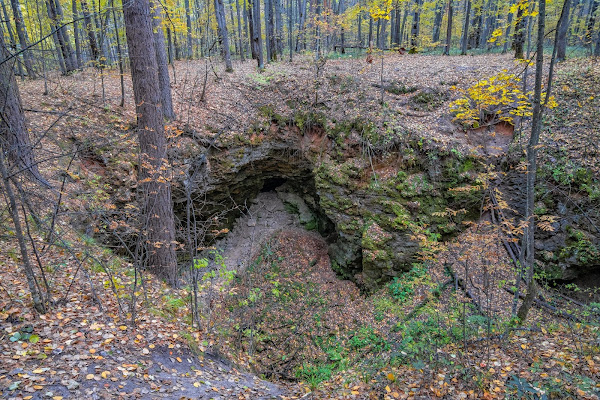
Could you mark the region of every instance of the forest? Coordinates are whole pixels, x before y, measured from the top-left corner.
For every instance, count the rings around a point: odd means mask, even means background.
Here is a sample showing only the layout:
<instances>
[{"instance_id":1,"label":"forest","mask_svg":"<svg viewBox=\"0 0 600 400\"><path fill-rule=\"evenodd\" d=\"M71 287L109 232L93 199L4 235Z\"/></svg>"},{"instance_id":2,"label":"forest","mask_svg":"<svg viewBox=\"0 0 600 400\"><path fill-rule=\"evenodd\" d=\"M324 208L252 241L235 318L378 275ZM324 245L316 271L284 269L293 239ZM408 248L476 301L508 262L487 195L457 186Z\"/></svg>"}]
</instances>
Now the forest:
<instances>
[{"instance_id":1,"label":"forest","mask_svg":"<svg viewBox=\"0 0 600 400\"><path fill-rule=\"evenodd\" d=\"M600 399L600 57L600 0L11 0L0 2L0 398L12 399Z\"/></svg>"}]
</instances>

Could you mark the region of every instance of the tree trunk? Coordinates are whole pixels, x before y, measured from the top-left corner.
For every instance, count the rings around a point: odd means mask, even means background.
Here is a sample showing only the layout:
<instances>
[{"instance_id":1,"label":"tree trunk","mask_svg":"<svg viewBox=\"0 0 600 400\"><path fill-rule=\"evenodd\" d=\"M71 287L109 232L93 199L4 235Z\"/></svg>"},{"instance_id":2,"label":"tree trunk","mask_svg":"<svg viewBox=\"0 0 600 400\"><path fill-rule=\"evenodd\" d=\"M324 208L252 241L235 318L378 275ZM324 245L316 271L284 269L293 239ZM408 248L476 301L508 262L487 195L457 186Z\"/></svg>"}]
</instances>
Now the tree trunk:
<instances>
[{"instance_id":1,"label":"tree trunk","mask_svg":"<svg viewBox=\"0 0 600 400\"><path fill-rule=\"evenodd\" d=\"M443 0L438 0L435 11L433 30L432 39L433 43L435 43L439 42L440 36L441 26L443 15L444 7Z\"/></svg>"},{"instance_id":2,"label":"tree trunk","mask_svg":"<svg viewBox=\"0 0 600 400\"><path fill-rule=\"evenodd\" d=\"M2 62L0 66L0 138L2 150L6 153L11 164L16 167L16 171L11 171L11 175L19 174L25 172L40 183L49 186L48 182L41 177L34 155L34 150L30 140L26 124L19 91L14 73L14 63L17 62L16 58L9 60L11 54L6 47L4 40L4 36L0 34L0 49Z\"/></svg>"},{"instance_id":3,"label":"tree trunk","mask_svg":"<svg viewBox=\"0 0 600 400\"><path fill-rule=\"evenodd\" d=\"M8 15L4 1L0 0L0 4L2 9L2 13L4 20L9 36L11 52L16 53L18 50L12 28L10 24L10 20ZM16 59L17 71L20 77L24 78L24 75L20 56L17 56Z\"/></svg>"},{"instance_id":4,"label":"tree trunk","mask_svg":"<svg viewBox=\"0 0 600 400\"><path fill-rule=\"evenodd\" d=\"M29 44L29 41L27 33L25 24L24 24L19 2L18 0L11 0L11 7L13 12L13 16L15 21L15 26L21 49L24 50L23 55L23 59L26 70L29 77L32 78L36 75L33 68L32 56L30 51L26 50Z\"/></svg>"},{"instance_id":5,"label":"tree trunk","mask_svg":"<svg viewBox=\"0 0 600 400\"><path fill-rule=\"evenodd\" d=\"M83 67L83 62L81 52L81 46L80 39L81 35L79 27L79 21L76 20L79 18L79 13L77 8L77 4L76 0L72 0L71 4L72 8L73 20L74 35L75 45L75 50L76 60L79 67Z\"/></svg>"},{"instance_id":6,"label":"tree trunk","mask_svg":"<svg viewBox=\"0 0 600 400\"><path fill-rule=\"evenodd\" d=\"M275 36L273 4L273 0L264 0L265 10L264 9L265 27L265 36L267 55L267 59L270 63L270 61L275 61L277 57L275 41Z\"/></svg>"},{"instance_id":7,"label":"tree trunk","mask_svg":"<svg viewBox=\"0 0 600 400\"><path fill-rule=\"evenodd\" d=\"M467 0L466 5L465 18L463 28L461 48L461 55L466 55L467 47L469 36L469 27L471 8L471 0Z\"/></svg>"},{"instance_id":8,"label":"tree trunk","mask_svg":"<svg viewBox=\"0 0 600 400\"><path fill-rule=\"evenodd\" d=\"M118 64L120 77L121 96L120 101L120 106L122 107L124 106L125 98L124 72L123 60L123 56L120 38L119 35L119 29L114 2L114 0L111 0L111 6L116 39L117 47Z\"/></svg>"},{"instance_id":9,"label":"tree trunk","mask_svg":"<svg viewBox=\"0 0 600 400\"><path fill-rule=\"evenodd\" d=\"M260 14L260 0L249 0L249 4L252 3L252 13L249 12L250 21L253 27L253 37L252 39L255 51L257 56L258 68L262 70L264 66L263 47L261 29Z\"/></svg>"},{"instance_id":10,"label":"tree trunk","mask_svg":"<svg viewBox=\"0 0 600 400\"><path fill-rule=\"evenodd\" d=\"M407 6L404 10L402 21L399 38L399 43L401 47L404 42L405 38L405 30L407 19L408 18L409 6Z\"/></svg>"},{"instance_id":11,"label":"tree trunk","mask_svg":"<svg viewBox=\"0 0 600 400\"><path fill-rule=\"evenodd\" d=\"M61 54L64 61L65 71L67 73L71 72L77 69L75 65L75 60L73 57L73 52L70 45L70 40L65 26L62 26L62 10L59 3L54 0L46 0L47 11L50 19L52 28L56 31L56 37Z\"/></svg>"},{"instance_id":12,"label":"tree trunk","mask_svg":"<svg viewBox=\"0 0 600 400\"><path fill-rule=\"evenodd\" d=\"M418 46L418 38L420 30L420 22L421 8L422 0L417 0L414 14L413 19L413 23L411 31L411 47L410 52L415 54L418 50L417 48Z\"/></svg>"},{"instance_id":13,"label":"tree trunk","mask_svg":"<svg viewBox=\"0 0 600 400\"><path fill-rule=\"evenodd\" d=\"M306 0L299 0L299 12L298 19L299 17L298 31L296 43L296 52L298 52L305 47L303 45L305 38L305 33L306 11Z\"/></svg>"},{"instance_id":14,"label":"tree trunk","mask_svg":"<svg viewBox=\"0 0 600 400\"><path fill-rule=\"evenodd\" d=\"M508 50L508 44L510 40L510 37L512 25L513 15L514 13L509 12L507 22L507 28L505 37L505 41L503 45L502 55L503 54L505 54ZM515 0L511 0L509 4L509 10L512 5L513 5Z\"/></svg>"},{"instance_id":15,"label":"tree trunk","mask_svg":"<svg viewBox=\"0 0 600 400\"><path fill-rule=\"evenodd\" d=\"M444 51L445 56L450 54L451 41L452 39L453 17L453 6L452 1L454 0L448 0L448 19L447 24L446 41L446 45Z\"/></svg>"},{"instance_id":16,"label":"tree trunk","mask_svg":"<svg viewBox=\"0 0 600 400\"><path fill-rule=\"evenodd\" d=\"M293 48L293 0L288 0L288 35L289 57L289 61L292 62L293 60L293 53L294 49Z\"/></svg>"},{"instance_id":17,"label":"tree trunk","mask_svg":"<svg viewBox=\"0 0 600 400\"><path fill-rule=\"evenodd\" d=\"M357 38L358 46L361 47L363 46L362 31L362 12L359 11L357 18L358 29L357 34Z\"/></svg>"},{"instance_id":18,"label":"tree trunk","mask_svg":"<svg viewBox=\"0 0 600 400\"><path fill-rule=\"evenodd\" d=\"M557 50L557 61L562 61L566 59L567 36L569 25L569 14L570 12L571 0L565 0L563 7L563 12L559 21L557 29L557 44L556 42Z\"/></svg>"},{"instance_id":19,"label":"tree trunk","mask_svg":"<svg viewBox=\"0 0 600 400\"><path fill-rule=\"evenodd\" d=\"M283 31L282 0L274 0L275 20L275 29L276 33L275 40L275 45L277 53L280 55L280 59L283 55L283 47L284 49L283 40Z\"/></svg>"},{"instance_id":20,"label":"tree trunk","mask_svg":"<svg viewBox=\"0 0 600 400\"><path fill-rule=\"evenodd\" d=\"M139 182L141 199L143 224L142 230L145 234L145 244L147 248L147 264L149 268L172 284L177 283L177 263L175 251L175 234L174 217L171 199L171 191L170 176L166 176L167 166L167 149L160 98L160 91L158 82L157 65L149 4L147 0L130 0L124 3L123 9L138 123L137 127L140 146L140 165Z\"/></svg>"},{"instance_id":21,"label":"tree trunk","mask_svg":"<svg viewBox=\"0 0 600 400\"><path fill-rule=\"evenodd\" d=\"M254 22L252 4L252 0L248 0L248 5L246 9L246 13L248 21L249 33L250 44L251 54L252 59L258 60L258 44L254 40L255 36L254 31Z\"/></svg>"},{"instance_id":22,"label":"tree trunk","mask_svg":"<svg viewBox=\"0 0 600 400\"><path fill-rule=\"evenodd\" d=\"M369 23L368 40L367 47L371 48L373 43L373 20L372 16L369 16Z\"/></svg>"},{"instance_id":23,"label":"tree trunk","mask_svg":"<svg viewBox=\"0 0 600 400\"><path fill-rule=\"evenodd\" d=\"M600 29L599 27L598 31L595 44L594 53L593 53L595 57L600 57Z\"/></svg>"},{"instance_id":24,"label":"tree trunk","mask_svg":"<svg viewBox=\"0 0 600 400\"><path fill-rule=\"evenodd\" d=\"M515 59L523 59L524 55L523 50L525 37L524 32L524 10L527 4L524 0L519 0L519 6L517 12L515 24L515 31L513 41L513 49L515 53Z\"/></svg>"},{"instance_id":25,"label":"tree trunk","mask_svg":"<svg viewBox=\"0 0 600 400\"><path fill-rule=\"evenodd\" d=\"M239 0L236 0L236 9L238 38L240 58L242 62L245 60L245 47L244 43L245 43L242 32L243 32L242 27L241 11L240 8Z\"/></svg>"},{"instance_id":26,"label":"tree trunk","mask_svg":"<svg viewBox=\"0 0 600 400\"><path fill-rule=\"evenodd\" d=\"M89 10L86 0L81 0L81 6L84 19L84 23L86 32L87 33L91 56L93 61L97 64L99 56L99 51L96 37L95 32Z\"/></svg>"},{"instance_id":27,"label":"tree trunk","mask_svg":"<svg viewBox=\"0 0 600 400\"><path fill-rule=\"evenodd\" d=\"M161 103L164 119L171 120L175 118L175 114L173 108L170 78L168 68L168 61L163 30L162 27L162 6L158 3L154 4L152 0L150 2L150 6L155 52L157 63L158 80L160 92Z\"/></svg>"},{"instance_id":28,"label":"tree trunk","mask_svg":"<svg viewBox=\"0 0 600 400\"><path fill-rule=\"evenodd\" d=\"M544 58L543 51L545 28L545 10L546 0L539 0L538 29L536 64L536 72L534 89L532 125L532 130L527 149L527 181L526 210L525 217L527 224L524 233L526 257L527 278L528 286L526 297L518 311L517 316L521 322L525 321L529 310L534 301L537 296L537 287L534 276L535 264L535 222L534 213L536 172L537 166L537 153L542 125L542 109L541 104L543 69L543 62Z\"/></svg>"},{"instance_id":29,"label":"tree trunk","mask_svg":"<svg viewBox=\"0 0 600 400\"><path fill-rule=\"evenodd\" d=\"M222 47L222 52L225 60L226 68L226 72L233 72L230 49L229 44L228 32L226 24L225 11L224 7L223 0L214 0L215 10L217 22L218 30L218 34Z\"/></svg>"},{"instance_id":30,"label":"tree trunk","mask_svg":"<svg viewBox=\"0 0 600 400\"><path fill-rule=\"evenodd\" d=\"M186 34L187 44L186 55L188 59L191 59L193 54L192 41L192 24L191 19L190 4L189 0L185 0L184 3L186 18ZM176 36L176 32L175 33Z\"/></svg>"},{"instance_id":31,"label":"tree trunk","mask_svg":"<svg viewBox=\"0 0 600 400\"><path fill-rule=\"evenodd\" d=\"M23 266L23 271L27 281L34 308L40 313L46 313L44 301L31 264L23 232L16 200L5 163L3 151L0 151L0 173L4 186L6 195L8 199L8 206L15 230L15 235L19 245Z\"/></svg>"},{"instance_id":32,"label":"tree trunk","mask_svg":"<svg viewBox=\"0 0 600 400\"><path fill-rule=\"evenodd\" d=\"M599 0L593 0L589 14L589 18L588 20L585 38L585 42L588 46L592 47L593 38L592 40L593 33L593 29L595 24L596 16L596 12L598 8L599 4Z\"/></svg>"}]
</instances>

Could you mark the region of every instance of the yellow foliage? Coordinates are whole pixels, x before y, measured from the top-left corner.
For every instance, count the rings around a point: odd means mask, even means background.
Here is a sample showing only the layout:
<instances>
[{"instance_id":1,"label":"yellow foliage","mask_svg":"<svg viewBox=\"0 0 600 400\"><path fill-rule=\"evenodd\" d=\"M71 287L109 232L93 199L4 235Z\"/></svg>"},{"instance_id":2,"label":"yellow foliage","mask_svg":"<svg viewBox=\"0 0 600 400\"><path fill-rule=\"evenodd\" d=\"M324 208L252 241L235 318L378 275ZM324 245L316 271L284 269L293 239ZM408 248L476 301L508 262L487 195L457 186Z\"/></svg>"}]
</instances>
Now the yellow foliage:
<instances>
[{"instance_id":1,"label":"yellow foliage","mask_svg":"<svg viewBox=\"0 0 600 400\"><path fill-rule=\"evenodd\" d=\"M461 91L464 95L450 104L450 108L455 116L454 120L460 122L465 126L478 129L483 123L493 124L503 121L514 125L514 117L532 117L531 92L524 93L521 89L520 80L516 75L504 71ZM547 108L553 108L557 105L553 97L549 97Z\"/></svg>"}]
</instances>

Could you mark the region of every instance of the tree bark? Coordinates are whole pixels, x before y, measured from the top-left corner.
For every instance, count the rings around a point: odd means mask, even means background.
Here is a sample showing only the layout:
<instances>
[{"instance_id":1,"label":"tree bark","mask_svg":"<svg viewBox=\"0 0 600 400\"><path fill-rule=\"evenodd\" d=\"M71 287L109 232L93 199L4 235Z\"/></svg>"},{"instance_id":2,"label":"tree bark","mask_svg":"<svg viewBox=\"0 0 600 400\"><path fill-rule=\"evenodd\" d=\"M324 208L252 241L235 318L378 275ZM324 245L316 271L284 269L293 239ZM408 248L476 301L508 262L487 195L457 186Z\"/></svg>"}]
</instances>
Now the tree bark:
<instances>
[{"instance_id":1,"label":"tree bark","mask_svg":"<svg viewBox=\"0 0 600 400\"><path fill-rule=\"evenodd\" d=\"M513 41L513 49L515 53L515 59L523 59L524 55L523 50L525 37L524 32L524 10L526 6L525 0L521 0L518 2L519 6L517 12L515 24L515 31Z\"/></svg>"},{"instance_id":2,"label":"tree bark","mask_svg":"<svg viewBox=\"0 0 600 400\"><path fill-rule=\"evenodd\" d=\"M27 49L29 42L27 31L24 23L20 7L18 0L11 0L11 7L13 12L13 16L15 21L15 26L20 45L23 51L23 61L28 75L31 79L35 76L35 72L33 68L32 57L31 52L23 49Z\"/></svg>"},{"instance_id":3,"label":"tree bark","mask_svg":"<svg viewBox=\"0 0 600 400\"><path fill-rule=\"evenodd\" d=\"M72 8L73 20L74 20L73 25L74 30L75 50L76 60L79 67L83 67L83 63L81 51L81 44L80 42L81 34L79 26L79 21L76 20L79 18L79 12L77 8L77 4L76 0L72 0L71 4Z\"/></svg>"},{"instance_id":4,"label":"tree bark","mask_svg":"<svg viewBox=\"0 0 600 400\"><path fill-rule=\"evenodd\" d=\"M451 44L452 38L453 16L453 6L452 1L454 0L448 0L448 19L447 23L446 42L444 53L445 55L449 55L450 51Z\"/></svg>"},{"instance_id":5,"label":"tree bark","mask_svg":"<svg viewBox=\"0 0 600 400\"><path fill-rule=\"evenodd\" d=\"M466 5L465 18L463 28L461 48L461 55L466 55L467 47L469 36L469 27L471 8L471 0L467 0Z\"/></svg>"},{"instance_id":6,"label":"tree bark","mask_svg":"<svg viewBox=\"0 0 600 400\"><path fill-rule=\"evenodd\" d=\"M148 0L130 0L125 2L123 8L137 116L138 122L137 127L140 146L140 168L139 179L143 224L142 230L145 238L147 266L158 275L164 278L171 284L177 284L177 263L175 251L175 230L171 194L170 176L165 176L168 170L167 163L166 141L158 80L157 65L149 4Z\"/></svg>"},{"instance_id":7,"label":"tree bark","mask_svg":"<svg viewBox=\"0 0 600 400\"><path fill-rule=\"evenodd\" d=\"M171 120L175 118L173 107L170 79L168 68L168 59L166 50L165 41L162 25L162 8L158 2L156 4L152 1L150 1L150 5L154 42L155 52L158 70L158 80L160 92L161 103L164 119Z\"/></svg>"},{"instance_id":8,"label":"tree bark","mask_svg":"<svg viewBox=\"0 0 600 400\"><path fill-rule=\"evenodd\" d=\"M65 69L66 74L79 68L75 64L76 62L73 56L73 52L71 48L69 36L66 27L62 25L62 16L63 18L62 9L56 0L46 0L47 12L53 29L56 30L56 37L61 54L64 61Z\"/></svg>"},{"instance_id":9,"label":"tree bark","mask_svg":"<svg viewBox=\"0 0 600 400\"><path fill-rule=\"evenodd\" d=\"M567 39L567 35L569 26L569 17L571 2L571 0L565 0L564 2L562 15L559 21L556 47L557 45L557 61L561 61L565 60L566 56Z\"/></svg>"},{"instance_id":10,"label":"tree bark","mask_svg":"<svg viewBox=\"0 0 600 400\"><path fill-rule=\"evenodd\" d=\"M4 40L4 36L0 34L0 49L2 62L0 65L0 137L2 150L7 154L10 162L16 169L16 171L10 171L12 176L23 172L27 173L38 182L46 186L50 186L46 180L41 177L34 154L34 150L30 140L26 124L19 91L14 73L13 65L16 59L8 60L11 54L6 47Z\"/></svg>"},{"instance_id":11,"label":"tree bark","mask_svg":"<svg viewBox=\"0 0 600 400\"><path fill-rule=\"evenodd\" d=\"M9 36L11 52L16 53L18 50L15 39L10 22L10 20L6 8L4 1L0 0L0 4L2 9L2 13ZM16 65L18 74L24 79L24 75L21 61L20 56L17 56L17 60Z\"/></svg>"},{"instance_id":12,"label":"tree bark","mask_svg":"<svg viewBox=\"0 0 600 400\"><path fill-rule=\"evenodd\" d=\"M435 11L433 30L432 39L433 43L435 43L439 42L440 36L441 26L443 15L444 8L443 1L444 0L438 0Z\"/></svg>"},{"instance_id":13,"label":"tree bark","mask_svg":"<svg viewBox=\"0 0 600 400\"><path fill-rule=\"evenodd\" d=\"M590 9L585 38L585 41L587 45L592 46L593 39L592 38L594 25L595 25L596 16L596 12L600 3L599 0L593 0L592 4Z\"/></svg>"},{"instance_id":14,"label":"tree bark","mask_svg":"<svg viewBox=\"0 0 600 400\"><path fill-rule=\"evenodd\" d=\"M240 57L242 62L245 60L245 47L244 43L245 43L242 32L243 32L242 27L241 11L240 8L239 0L236 0L236 9L238 38L239 48Z\"/></svg>"},{"instance_id":15,"label":"tree bark","mask_svg":"<svg viewBox=\"0 0 600 400\"><path fill-rule=\"evenodd\" d=\"M224 7L223 0L214 0L216 17L217 21L219 39L220 39L222 48L222 52L225 60L226 68L226 72L233 72L230 49L229 44L228 32L226 24L225 11Z\"/></svg>"},{"instance_id":16,"label":"tree bark","mask_svg":"<svg viewBox=\"0 0 600 400\"><path fill-rule=\"evenodd\" d=\"M413 18L413 23L411 31L411 47L410 51L415 54L418 50L418 39L420 31L420 22L421 10L422 0L416 0L416 6Z\"/></svg>"},{"instance_id":17,"label":"tree bark","mask_svg":"<svg viewBox=\"0 0 600 400\"><path fill-rule=\"evenodd\" d=\"M252 40L257 56L258 68L262 70L264 67L263 46L261 30L260 14L260 0L248 0L252 5L252 13L249 13L249 17L251 17L251 23L253 27L253 36Z\"/></svg>"},{"instance_id":18,"label":"tree bark","mask_svg":"<svg viewBox=\"0 0 600 400\"><path fill-rule=\"evenodd\" d=\"M111 4L114 27L117 46L118 68L119 66L120 82L121 93L120 102L120 106L123 107L125 102L125 96L124 73L123 56L120 38L119 35L119 29L114 2L114 0L111 0Z\"/></svg>"},{"instance_id":19,"label":"tree bark","mask_svg":"<svg viewBox=\"0 0 600 400\"><path fill-rule=\"evenodd\" d=\"M306 10L306 0L298 0L299 8L299 14L298 16L299 20L298 27L298 31L296 43L296 52L298 52L305 47L303 45L305 38L305 32Z\"/></svg>"},{"instance_id":20,"label":"tree bark","mask_svg":"<svg viewBox=\"0 0 600 400\"><path fill-rule=\"evenodd\" d=\"M265 36L267 56L267 61L275 61L277 57L275 41L275 32L274 23L273 0L264 0L264 4L265 8L264 12L265 26Z\"/></svg>"},{"instance_id":21,"label":"tree bark","mask_svg":"<svg viewBox=\"0 0 600 400\"><path fill-rule=\"evenodd\" d=\"M84 23L86 32L88 37L88 41L90 49L90 53L93 61L96 63L98 62L99 54L98 44L96 39L95 30L92 23L92 19L90 15L89 8L86 0L81 0L81 6L84 19Z\"/></svg>"},{"instance_id":22,"label":"tree bark","mask_svg":"<svg viewBox=\"0 0 600 400\"><path fill-rule=\"evenodd\" d=\"M283 40L283 31L282 0L271 0L274 1L275 19L275 48L281 59L283 55L283 47L284 49Z\"/></svg>"},{"instance_id":23,"label":"tree bark","mask_svg":"<svg viewBox=\"0 0 600 400\"><path fill-rule=\"evenodd\" d=\"M524 233L526 258L525 259L526 263L528 288L526 297L518 311L517 316L521 322L525 321L529 310L534 301L537 296L537 287L534 276L535 266L535 222L534 213L536 172L537 166L537 153L542 125L542 108L541 103L544 55L543 51L545 28L545 10L546 0L539 0L538 29L536 64L536 71L534 87L532 127L531 135L527 147L527 180L526 209L525 218L527 222Z\"/></svg>"},{"instance_id":24,"label":"tree bark","mask_svg":"<svg viewBox=\"0 0 600 400\"><path fill-rule=\"evenodd\" d=\"M186 18L186 31L187 45L186 54L188 59L192 58L193 51L192 44L192 26L191 19L190 4L189 0L185 0L184 3ZM174 32L174 33L176 37L176 32Z\"/></svg>"}]
</instances>

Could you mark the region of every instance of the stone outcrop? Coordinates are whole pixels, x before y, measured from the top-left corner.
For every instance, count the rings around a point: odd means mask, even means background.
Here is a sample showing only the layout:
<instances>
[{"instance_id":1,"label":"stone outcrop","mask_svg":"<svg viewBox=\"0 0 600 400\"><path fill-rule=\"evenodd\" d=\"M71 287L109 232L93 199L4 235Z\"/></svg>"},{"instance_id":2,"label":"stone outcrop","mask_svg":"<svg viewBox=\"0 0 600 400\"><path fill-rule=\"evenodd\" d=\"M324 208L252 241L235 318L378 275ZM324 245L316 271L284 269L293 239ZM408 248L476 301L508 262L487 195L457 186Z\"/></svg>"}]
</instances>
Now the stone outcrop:
<instances>
[{"instance_id":1,"label":"stone outcrop","mask_svg":"<svg viewBox=\"0 0 600 400\"><path fill-rule=\"evenodd\" d=\"M369 291L410 268L417 259L425 238L435 241L459 231L463 219L478 217L482 194L473 181L480 164L477 158L446 151L429 142L413 138L402 132L395 133L380 143L357 121L333 126L314 116L311 124L273 122L260 133L247 140L236 138L211 146L192 160L174 195L176 212L184 216L187 191L197 204L196 216L202 220L218 219L225 228L231 226L243 207L262 190L278 189L280 198L299 214L306 227L320 231L329 241L329 252L334 270L343 277L354 280ZM447 208L467 210L450 219L444 212Z\"/></svg>"}]
</instances>

